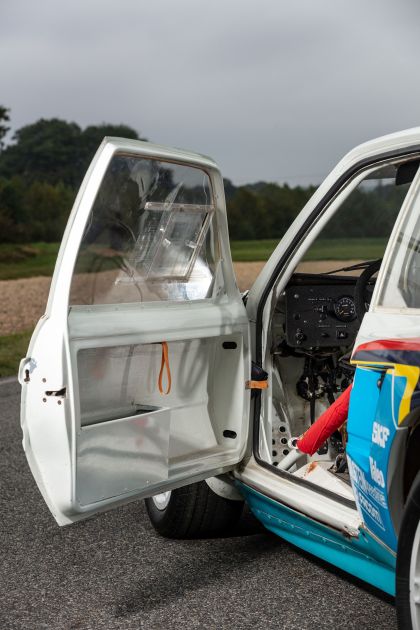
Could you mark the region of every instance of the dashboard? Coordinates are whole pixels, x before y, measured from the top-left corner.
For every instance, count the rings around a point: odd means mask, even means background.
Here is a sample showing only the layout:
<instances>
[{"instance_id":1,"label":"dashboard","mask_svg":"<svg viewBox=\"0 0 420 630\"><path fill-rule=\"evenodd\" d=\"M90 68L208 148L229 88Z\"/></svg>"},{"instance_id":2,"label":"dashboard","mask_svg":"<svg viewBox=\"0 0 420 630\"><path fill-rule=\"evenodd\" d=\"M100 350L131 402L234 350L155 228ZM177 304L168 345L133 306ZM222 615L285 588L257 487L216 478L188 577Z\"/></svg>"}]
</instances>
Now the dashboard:
<instances>
[{"instance_id":1,"label":"dashboard","mask_svg":"<svg viewBox=\"0 0 420 630\"><path fill-rule=\"evenodd\" d=\"M286 320L285 325L286 341L289 346L296 348L334 347L351 345L354 341L361 323L357 316L354 297L357 277L340 276L317 274L298 274L293 276L285 291L286 305ZM367 292L370 298L374 288L369 286Z\"/></svg>"}]
</instances>

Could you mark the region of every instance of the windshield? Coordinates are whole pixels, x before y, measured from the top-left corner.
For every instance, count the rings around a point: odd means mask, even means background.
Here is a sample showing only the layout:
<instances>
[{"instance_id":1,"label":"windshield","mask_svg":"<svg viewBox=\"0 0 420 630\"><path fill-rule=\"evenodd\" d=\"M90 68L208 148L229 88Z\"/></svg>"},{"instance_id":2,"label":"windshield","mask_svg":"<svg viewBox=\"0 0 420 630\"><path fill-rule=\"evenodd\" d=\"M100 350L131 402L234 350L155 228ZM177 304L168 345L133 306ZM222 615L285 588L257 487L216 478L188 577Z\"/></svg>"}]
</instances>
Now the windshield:
<instances>
[{"instance_id":1,"label":"windshield","mask_svg":"<svg viewBox=\"0 0 420 630\"><path fill-rule=\"evenodd\" d=\"M390 235L403 202L410 186L410 182L402 181L398 174L399 166L392 164L372 172L350 192L333 216L309 248L298 267L298 272L317 273L360 274L367 262L382 258Z\"/></svg>"}]
</instances>

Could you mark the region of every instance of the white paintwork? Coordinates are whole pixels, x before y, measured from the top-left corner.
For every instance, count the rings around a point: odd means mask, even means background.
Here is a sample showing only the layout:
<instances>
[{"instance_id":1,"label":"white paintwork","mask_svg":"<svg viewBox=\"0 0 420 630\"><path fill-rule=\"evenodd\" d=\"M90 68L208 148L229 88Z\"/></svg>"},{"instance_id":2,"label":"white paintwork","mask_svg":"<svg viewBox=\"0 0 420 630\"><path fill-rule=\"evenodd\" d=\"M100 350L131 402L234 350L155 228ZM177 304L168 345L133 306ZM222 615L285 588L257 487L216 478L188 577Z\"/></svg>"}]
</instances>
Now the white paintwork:
<instances>
[{"instance_id":1,"label":"white paintwork","mask_svg":"<svg viewBox=\"0 0 420 630\"><path fill-rule=\"evenodd\" d=\"M45 500L59 524L67 524L128 501L162 492L231 469L243 456L248 431L250 394L244 386L250 372L248 318L235 282L230 254L222 178L215 164L205 157L137 141L105 138L94 159L75 202L60 250L45 315L39 322L32 337L26 361L21 367L23 444L32 471ZM174 162L203 168L210 177L218 229L221 258L213 298L205 300L72 307L69 315L69 291L78 250L96 194L110 160L118 152ZM168 341L172 379L172 392L166 397L157 391L161 341ZM237 342L236 350L223 350L222 344L225 339ZM65 387L65 396L47 396L46 391L58 391ZM237 433L237 439L223 436L225 428ZM23 381L28 364L31 368L29 383ZM125 415L124 411L130 405L139 412Z\"/></svg>"},{"instance_id":2,"label":"white paintwork","mask_svg":"<svg viewBox=\"0 0 420 630\"><path fill-rule=\"evenodd\" d=\"M158 493L229 469L242 458L248 430L249 412L249 393L243 394L243 378L249 371L249 354L248 321L241 304L232 269L224 204L223 182L214 162L202 156L135 141L108 139L101 146L83 183L67 226L54 275L46 315L40 320L31 341L28 356L36 365L30 375L30 384L22 384L22 424L26 454L37 483L56 518L62 525L129 500ZM238 440L234 448L225 447L218 439L202 451L196 451L190 456L174 457L168 468L168 480L151 484L149 489L128 490L125 494L84 506L76 498L78 458L81 430L79 419L77 375L74 370L74 353L76 348L103 347L125 344L144 344L167 340L187 344L191 338L210 345L222 335L233 335L242 340L239 357L235 358L227 370L222 357L211 372L214 382L213 394L209 401L209 422L205 421L205 429L211 428L215 436L222 428L224 419L235 417ZM210 303L116 305L94 309L73 309L68 322L68 298L72 274L79 244L99 185L112 156L117 150L199 166L209 174L212 182L219 228L222 259L219 281L224 284L225 294ZM361 522L356 511L286 478L282 478L259 466L251 456L245 467L235 473L241 480L277 500L332 527L356 535ZM321 185L287 232L259 276L248 296L247 310L253 335L258 305L265 287L284 252L315 207L342 174L362 159L378 156L385 151L420 145L420 127L380 138L359 146L346 155ZM366 175L366 171L354 178L351 186L335 199L296 250L277 280L264 312L264 330L268 329L272 305L286 284L297 262L346 196ZM43 391L59 389L67 387L67 396L61 400L51 397L43 403ZM408 336L410 321L414 330L419 328L417 320L405 320L404 335ZM158 448L158 469L165 458L166 444ZM369 338L370 314L364 319L363 335ZM167 410L162 407L157 414L165 427ZM187 440L185 428L180 431L184 447ZM226 380L232 369L237 371L232 381ZM204 399L200 398L200 414L204 409ZM195 421L192 413L187 423ZM196 440L203 434L200 427ZM388 320L388 331L394 325ZM375 327L383 320L375 319Z\"/></svg>"}]
</instances>

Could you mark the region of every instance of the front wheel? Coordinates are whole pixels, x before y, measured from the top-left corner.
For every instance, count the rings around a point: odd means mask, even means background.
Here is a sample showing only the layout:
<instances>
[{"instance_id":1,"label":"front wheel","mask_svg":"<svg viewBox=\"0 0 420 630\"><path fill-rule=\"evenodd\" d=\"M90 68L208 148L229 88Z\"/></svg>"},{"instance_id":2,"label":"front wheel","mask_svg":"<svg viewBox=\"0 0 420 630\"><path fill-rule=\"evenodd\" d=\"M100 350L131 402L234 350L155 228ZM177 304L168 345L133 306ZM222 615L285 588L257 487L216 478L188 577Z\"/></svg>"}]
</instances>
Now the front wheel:
<instances>
[{"instance_id":1,"label":"front wheel","mask_svg":"<svg viewBox=\"0 0 420 630\"><path fill-rule=\"evenodd\" d=\"M186 538L213 537L226 533L234 527L240 518L243 508L243 501L226 499L214 493L204 480L172 491L161 493L145 500L147 511L151 522L156 531L163 536L170 538Z\"/></svg>"},{"instance_id":2,"label":"front wheel","mask_svg":"<svg viewBox=\"0 0 420 630\"><path fill-rule=\"evenodd\" d=\"M405 630L420 630L420 473L418 473L412 485L407 501L398 541L397 566L396 597L398 627Z\"/></svg>"}]
</instances>

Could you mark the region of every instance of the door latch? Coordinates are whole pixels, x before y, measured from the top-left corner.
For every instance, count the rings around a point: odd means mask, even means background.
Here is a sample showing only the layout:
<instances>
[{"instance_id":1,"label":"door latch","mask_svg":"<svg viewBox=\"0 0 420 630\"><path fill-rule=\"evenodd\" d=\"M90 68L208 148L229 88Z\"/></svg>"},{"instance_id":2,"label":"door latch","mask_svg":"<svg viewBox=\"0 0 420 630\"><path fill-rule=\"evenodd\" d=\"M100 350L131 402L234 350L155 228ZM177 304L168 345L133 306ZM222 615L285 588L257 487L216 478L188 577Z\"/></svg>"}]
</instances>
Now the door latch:
<instances>
[{"instance_id":1,"label":"door latch","mask_svg":"<svg viewBox=\"0 0 420 630\"><path fill-rule=\"evenodd\" d=\"M34 359L26 357L21 360L18 371L18 380L21 385L28 384L30 381L30 376L37 366L36 362Z\"/></svg>"},{"instance_id":2,"label":"door latch","mask_svg":"<svg viewBox=\"0 0 420 630\"><path fill-rule=\"evenodd\" d=\"M51 397L65 397L66 395L66 387L64 387L59 390L52 391L52 390L45 391L45 395Z\"/></svg>"},{"instance_id":3,"label":"door latch","mask_svg":"<svg viewBox=\"0 0 420 630\"><path fill-rule=\"evenodd\" d=\"M258 390L268 389L268 373L259 366L252 361L251 372L251 379L245 382L245 389Z\"/></svg>"}]
</instances>

